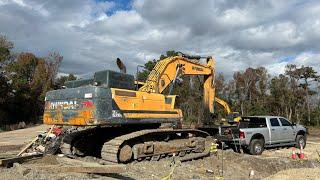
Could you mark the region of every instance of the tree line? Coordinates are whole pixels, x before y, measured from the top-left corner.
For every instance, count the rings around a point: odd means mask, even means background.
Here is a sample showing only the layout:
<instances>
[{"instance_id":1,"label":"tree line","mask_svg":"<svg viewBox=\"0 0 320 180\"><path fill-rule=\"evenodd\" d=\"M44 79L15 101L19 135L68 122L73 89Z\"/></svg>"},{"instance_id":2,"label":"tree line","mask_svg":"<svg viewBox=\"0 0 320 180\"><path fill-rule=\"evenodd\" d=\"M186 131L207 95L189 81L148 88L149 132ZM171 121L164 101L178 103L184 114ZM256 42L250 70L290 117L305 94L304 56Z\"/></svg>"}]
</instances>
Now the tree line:
<instances>
[{"instance_id":1,"label":"tree line","mask_svg":"<svg viewBox=\"0 0 320 180\"><path fill-rule=\"evenodd\" d=\"M47 57L40 57L28 52L13 52L14 45L4 36L0 35L0 129L8 129L8 125L16 124L20 122L29 123L34 123L40 120L43 113L45 95L47 91L58 88L66 81L76 79L73 75L57 77L59 67L63 59L63 58L60 54L55 52L49 53Z\"/></svg>"},{"instance_id":2,"label":"tree line","mask_svg":"<svg viewBox=\"0 0 320 180\"><path fill-rule=\"evenodd\" d=\"M271 76L265 67L260 67L254 68L250 67L242 71L234 72L233 77L227 81L223 73L219 73L215 78L216 95L228 102L234 112L239 112L242 116L257 115L272 115L285 117L294 122L300 123L311 126L320 125L320 85L319 87L320 76L313 67L307 66L298 66L294 64L288 64L285 69L285 72L276 76ZM179 95L177 102L177 106L182 109L186 120L195 123L200 123L204 118L203 108L198 108L202 103L202 81L201 77L188 77L182 76L177 79L177 83L173 93ZM144 81L149 73L157 62L157 60L150 60L145 65L145 69L138 74L138 79ZM217 120L227 116L224 110L216 104L215 109ZM174 51L168 51L165 55L160 56L160 60L170 56L176 56L178 53Z\"/></svg>"}]
</instances>

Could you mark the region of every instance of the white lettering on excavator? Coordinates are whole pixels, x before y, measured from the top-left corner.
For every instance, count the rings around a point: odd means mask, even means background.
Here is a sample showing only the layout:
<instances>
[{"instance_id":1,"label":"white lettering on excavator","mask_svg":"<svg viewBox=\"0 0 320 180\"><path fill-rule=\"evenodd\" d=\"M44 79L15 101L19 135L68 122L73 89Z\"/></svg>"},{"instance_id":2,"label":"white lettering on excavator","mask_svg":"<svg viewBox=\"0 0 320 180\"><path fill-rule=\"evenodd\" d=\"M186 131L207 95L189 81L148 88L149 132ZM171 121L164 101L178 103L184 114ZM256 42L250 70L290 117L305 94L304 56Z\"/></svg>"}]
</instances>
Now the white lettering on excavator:
<instances>
[{"instance_id":1,"label":"white lettering on excavator","mask_svg":"<svg viewBox=\"0 0 320 180\"><path fill-rule=\"evenodd\" d=\"M67 109L65 110L72 109L77 109L78 106L77 101L61 101L59 102L50 102L50 107L48 108L53 109L58 109L59 106L62 109Z\"/></svg>"},{"instance_id":2,"label":"white lettering on excavator","mask_svg":"<svg viewBox=\"0 0 320 180\"><path fill-rule=\"evenodd\" d=\"M112 117L116 117L121 118L122 116L123 115L119 112L121 111L113 110L112 111Z\"/></svg>"}]
</instances>

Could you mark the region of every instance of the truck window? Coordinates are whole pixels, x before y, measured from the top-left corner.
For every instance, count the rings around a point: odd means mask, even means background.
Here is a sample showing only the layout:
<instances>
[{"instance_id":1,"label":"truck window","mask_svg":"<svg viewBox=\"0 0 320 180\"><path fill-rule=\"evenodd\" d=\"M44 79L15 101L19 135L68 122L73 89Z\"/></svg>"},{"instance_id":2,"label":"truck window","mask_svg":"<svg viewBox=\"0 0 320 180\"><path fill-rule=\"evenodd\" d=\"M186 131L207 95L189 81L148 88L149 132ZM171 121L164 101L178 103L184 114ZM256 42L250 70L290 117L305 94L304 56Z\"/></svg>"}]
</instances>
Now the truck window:
<instances>
[{"instance_id":1,"label":"truck window","mask_svg":"<svg viewBox=\"0 0 320 180\"><path fill-rule=\"evenodd\" d=\"M272 126L280 126L279 122L277 118L270 118L271 127Z\"/></svg>"},{"instance_id":2,"label":"truck window","mask_svg":"<svg viewBox=\"0 0 320 180\"><path fill-rule=\"evenodd\" d=\"M242 120L240 122L240 126L238 127L243 128L262 128L267 127L266 123L266 119L265 118L255 117L242 117Z\"/></svg>"},{"instance_id":3,"label":"truck window","mask_svg":"<svg viewBox=\"0 0 320 180\"><path fill-rule=\"evenodd\" d=\"M285 119L283 118L279 118L282 125L283 126L291 126L291 123Z\"/></svg>"}]
</instances>

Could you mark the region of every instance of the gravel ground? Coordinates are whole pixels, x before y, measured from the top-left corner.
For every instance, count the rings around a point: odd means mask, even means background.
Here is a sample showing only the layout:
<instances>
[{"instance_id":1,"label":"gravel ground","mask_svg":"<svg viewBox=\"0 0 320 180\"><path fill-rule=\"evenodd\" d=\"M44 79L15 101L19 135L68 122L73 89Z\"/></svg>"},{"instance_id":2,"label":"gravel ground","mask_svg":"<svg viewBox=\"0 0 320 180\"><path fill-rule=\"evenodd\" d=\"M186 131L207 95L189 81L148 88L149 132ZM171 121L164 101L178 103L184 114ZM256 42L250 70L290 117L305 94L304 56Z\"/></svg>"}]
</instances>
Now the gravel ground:
<instances>
[{"instance_id":1,"label":"gravel ground","mask_svg":"<svg viewBox=\"0 0 320 180\"><path fill-rule=\"evenodd\" d=\"M11 168L0 168L0 179L10 180L13 179L76 179L160 179L167 176L172 172L171 179L213 179L222 176L222 151L220 150L217 155L213 155L202 159L181 163L176 159L175 164L172 166L173 158L168 158L157 161L153 161L133 162L127 165L127 169L125 173L117 174L92 174L70 173L58 173L54 171L42 171L40 167L49 166L53 168L62 166L69 162L70 165L77 164L67 158L63 157L53 156L31 161L23 164L16 164ZM230 150L223 151L223 175L224 179L248 179L250 172L253 171L255 179L308 179L319 179L320 169L320 164L318 161L319 156L317 155L316 150L320 151L320 146L318 130L314 130L310 137L305 151L306 159L302 160L297 160L290 159L292 148L284 148L267 150L260 156L251 156L251 155L235 153ZM11 153L19 150L12 143L12 146L0 146L0 158ZM89 161L93 158L85 158L80 160L85 161ZM12 133L19 136L22 133Z\"/></svg>"},{"instance_id":2,"label":"gravel ground","mask_svg":"<svg viewBox=\"0 0 320 180\"><path fill-rule=\"evenodd\" d=\"M0 134L0 149L3 149L5 145L6 146L10 147L11 146L21 146L35 138L39 133L45 131L51 127L48 125L40 125L38 126L31 127L29 128L16 130L12 131L2 132ZM1 154L1 150L0 152Z\"/></svg>"},{"instance_id":3,"label":"gravel ground","mask_svg":"<svg viewBox=\"0 0 320 180\"><path fill-rule=\"evenodd\" d=\"M105 175L73 173L56 173L53 171L44 171L40 168L44 166L58 167L67 162L68 158L62 158L55 156L34 161L23 164L14 164L13 168L5 169L0 169L0 179L71 179L112 179L116 178L125 179L160 179L166 177L173 171L171 178L174 179L211 179L222 176L222 151L219 151L217 155L197 160L181 163L176 159L176 165L172 166L173 158L169 158L158 161L152 161L134 162L127 165L127 172L117 175L113 174ZM287 157L275 158L260 156L252 156L244 154L239 154L229 151L224 151L224 160L223 175L225 179L248 179L250 171L253 170L256 179L261 179L273 175L280 178L292 175L288 170L293 169L306 177L310 175L309 171L305 171L304 169L319 170L320 164L315 160L293 160Z\"/></svg>"},{"instance_id":4,"label":"gravel ground","mask_svg":"<svg viewBox=\"0 0 320 180\"><path fill-rule=\"evenodd\" d=\"M320 168L312 168L305 169L307 168L303 168L301 169L291 169L279 172L274 175L268 177L266 180L302 180L300 179L309 180L318 180L320 179L319 174L320 176Z\"/></svg>"},{"instance_id":5,"label":"gravel ground","mask_svg":"<svg viewBox=\"0 0 320 180\"><path fill-rule=\"evenodd\" d=\"M224 152L224 160L223 175L225 179L248 179L248 176L251 170L253 170L256 178L259 179L267 177L280 171L295 168L316 168L320 167L319 163L313 160L294 160L287 158L275 158L254 156L239 154L230 151L228 152ZM213 156L180 164L175 169L172 178L175 179L211 179L215 177L222 176L222 155L220 150L218 156ZM130 164L128 166L128 172L126 175L135 179L148 179L152 176L152 179L159 179L169 174L172 169L170 166L171 161L167 159L159 162L142 162Z\"/></svg>"}]
</instances>

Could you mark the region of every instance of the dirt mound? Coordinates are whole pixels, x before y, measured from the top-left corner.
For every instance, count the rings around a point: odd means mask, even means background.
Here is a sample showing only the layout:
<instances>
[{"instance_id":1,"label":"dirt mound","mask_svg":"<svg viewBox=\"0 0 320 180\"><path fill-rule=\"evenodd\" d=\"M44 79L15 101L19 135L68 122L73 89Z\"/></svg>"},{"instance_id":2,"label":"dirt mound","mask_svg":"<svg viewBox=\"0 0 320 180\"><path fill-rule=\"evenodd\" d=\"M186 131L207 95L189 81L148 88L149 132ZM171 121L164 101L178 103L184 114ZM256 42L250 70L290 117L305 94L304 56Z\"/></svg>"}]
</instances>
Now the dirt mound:
<instances>
[{"instance_id":1,"label":"dirt mound","mask_svg":"<svg viewBox=\"0 0 320 180\"><path fill-rule=\"evenodd\" d=\"M160 179L169 175L173 170L172 179L212 179L215 177L222 175L222 151L219 151L217 156L213 156L202 159L180 163L176 158L175 165L172 164L174 158L169 158L158 161L152 161L134 162L127 165L127 171L124 173L116 175L112 174L107 175L71 173L58 173L52 170L41 170L41 167L45 166L49 166L53 168L68 164L67 163L68 158L64 157L62 158L55 156L48 156L38 160L34 160L21 165L16 163L11 169L0 169L0 179L83 179L108 179L112 178L131 179ZM256 179L262 179L278 173L284 171L284 175L281 174L278 176L291 175L284 170L302 168L300 173L308 172L304 169L313 168L319 168L320 164L314 160L294 160L287 158L275 158L259 156L252 156L244 154L240 154L229 151L224 151L224 157L223 174L225 179L248 179L248 175L252 169L254 171ZM83 161L80 158L79 161Z\"/></svg>"},{"instance_id":2,"label":"dirt mound","mask_svg":"<svg viewBox=\"0 0 320 180\"><path fill-rule=\"evenodd\" d=\"M319 174L320 176L320 168L308 168L310 169L304 168L301 168L297 169L292 169L281 171L275 174L275 175L270 176L265 180L302 180L300 179L309 180L313 180L320 179Z\"/></svg>"},{"instance_id":3,"label":"dirt mound","mask_svg":"<svg viewBox=\"0 0 320 180\"><path fill-rule=\"evenodd\" d=\"M222 152L220 149L217 156L213 156L202 159L182 163L180 164L177 160L175 166L170 166L172 162L172 158L163 159L159 161L152 161L134 162L127 165L127 172L120 174L108 174L103 175L93 174L67 173L58 173L52 169L44 171L41 167L48 166L51 168L60 167L63 165L76 165L75 161L71 161L65 157L47 156L41 159L31 161L21 165L16 163L13 167L8 169L0 168L0 179L64 179L68 180L79 179L108 179L112 178L129 179L160 179L169 175L173 170L172 179L211 179L222 175ZM256 179L261 179L265 178L270 179L320 179L318 177L320 164L317 160L319 157L316 151L320 151L319 137L311 134L308 138L308 143L305 150L306 160L294 160L290 159L292 148L284 148L265 150L261 156L253 156L245 154L240 154L229 151L224 151L224 160L223 171L224 179L247 179L251 170L253 170ZM31 140L35 136L25 137L31 131L35 129L26 130L4 133L0 133L0 158L15 155L19 145L27 139ZM83 162L95 162L97 159L90 157L76 159ZM47 127L38 127L38 129L44 129Z\"/></svg>"},{"instance_id":4,"label":"dirt mound","mask_svg":"<svg viewBox=\"0 0 320 180\"><path fill-rule=\"evenodd\" d=\"M88 179L90 178L88 175L84 174L69 173L67 174L57 173L53 173L45 171L43 171L39 168L29 167L25 165L21 165L17 163L15 163L13 167L9 169L0 169L0 179L8 180L25 179L27 180L32 179L40 179L53 180L61 179L73 180L84 179Z\"/></svg>"},{"instance_id":5,"label":"dirt mound","mask_svg":"<svg viewBox=\"0 0 320 180\"><path fill-rule=\"evenodd\" d=\"M314 168L320 166L316 161L310 160L301 161L297 160L293 160L286 158L272 158L239 154L232 152L225 152L224 157L224 168L223 174L226 179L247 179L251 170L255 171L255 177L259 179L264 178L283 170L294 168ZM183 163L175 168L173 175L173 179L210 179L222 175L221 150L218 156L214 156L194 161ZM170 166L171 161L167 159L156 162L145 162L133 163L128 165L128 172L126 175L135 179L157 179L164 177L170 173L172 169Z\"/></svg>"}]
</instances>

